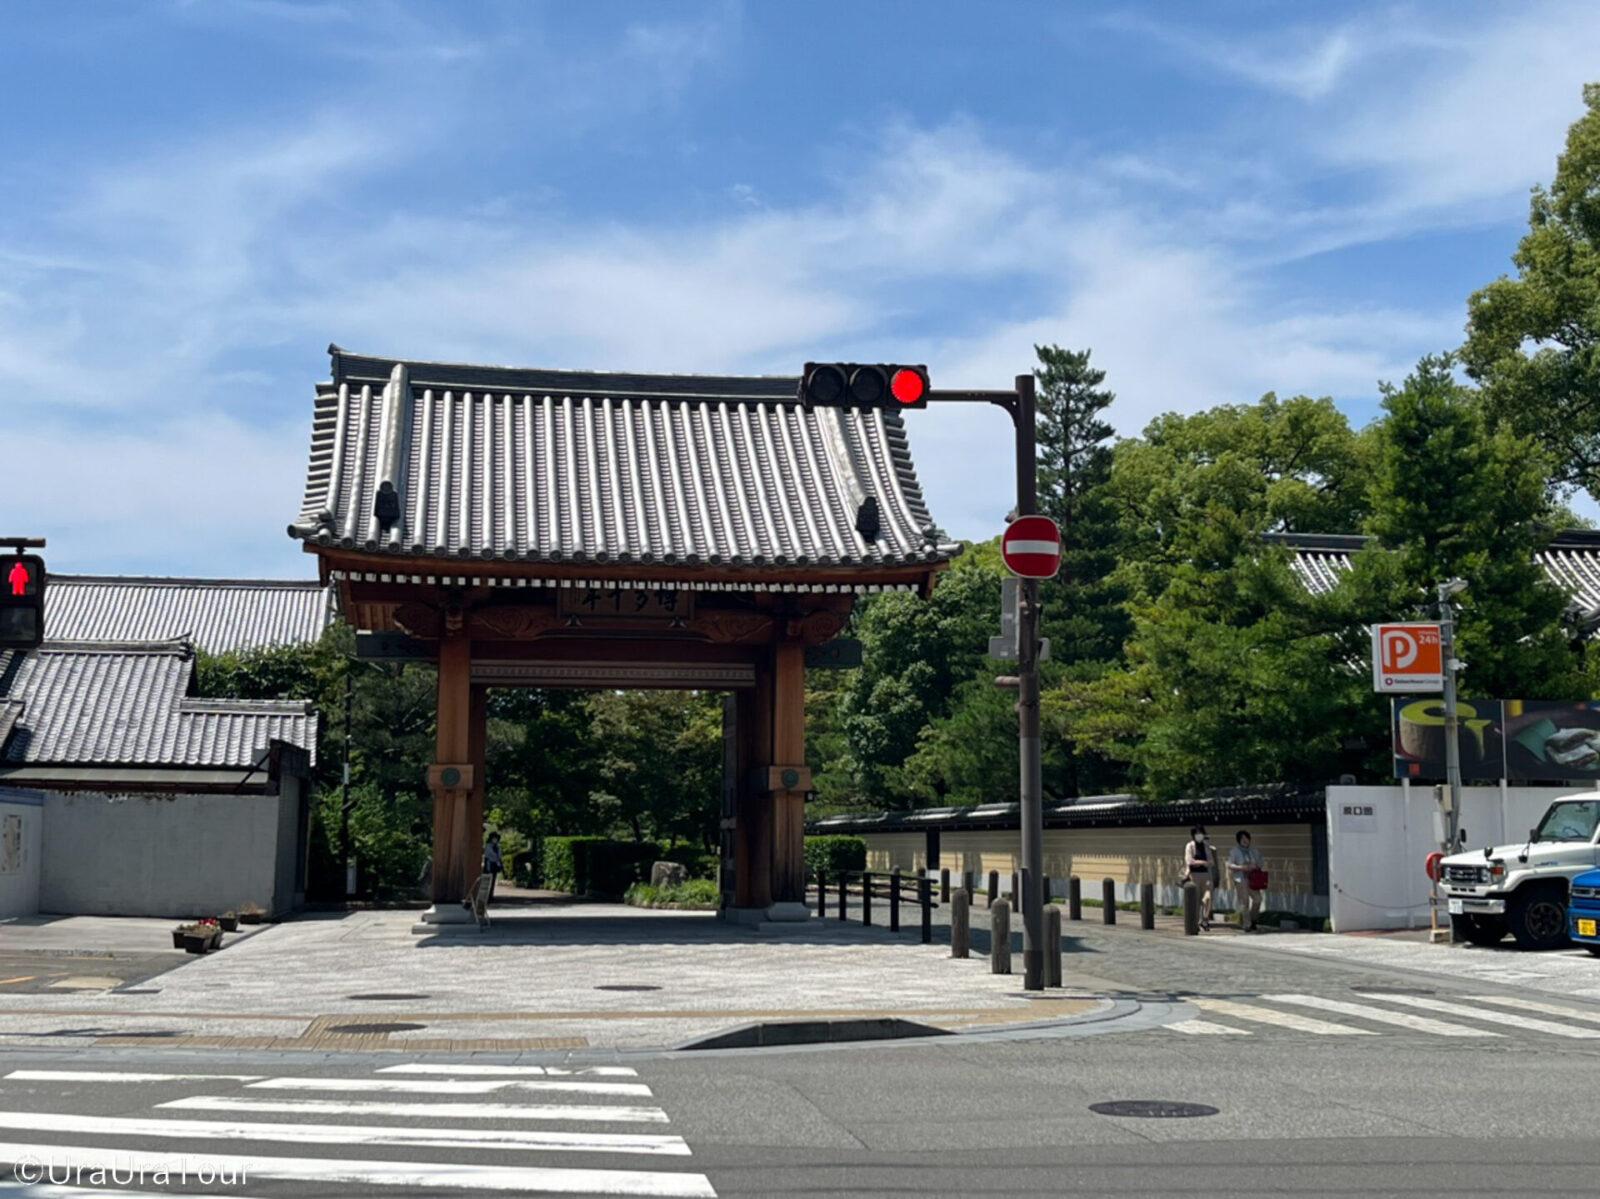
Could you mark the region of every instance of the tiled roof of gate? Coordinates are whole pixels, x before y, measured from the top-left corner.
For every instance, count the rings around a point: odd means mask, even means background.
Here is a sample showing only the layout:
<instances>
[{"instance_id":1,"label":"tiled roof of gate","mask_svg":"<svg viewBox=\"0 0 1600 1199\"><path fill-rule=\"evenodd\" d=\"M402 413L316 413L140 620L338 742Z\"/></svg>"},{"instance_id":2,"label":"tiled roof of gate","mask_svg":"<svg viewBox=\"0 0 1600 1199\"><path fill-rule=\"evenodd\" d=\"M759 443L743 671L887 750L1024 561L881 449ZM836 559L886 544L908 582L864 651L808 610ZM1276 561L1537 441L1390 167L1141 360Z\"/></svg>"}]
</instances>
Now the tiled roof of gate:
<instances>
[{"instance_id":1,"label":"tiled roof of gate","mask_svg":"<svg viewBox=\"0 0 1600 1199\"><path fill-rule=\"evenodd\" d=\"M186 640L140 642L47 642L33 651L0 654L0 704L15 714L9 737L0 736L0 762L12 764L56 763L226 767L256 764L273 739L296 744L316 756L317 718L309 702L190 698L186 694L194 667L194 646Z\"/></svg>"},{"instance_id":2,"label":"tiled roof of gate","mask_svg":"<svg viewBox=\"0 0 1600 1199\"><path fill-rule=\"evenodd\" d=\"M80 575L51 575L46 594L46 627L51 640L142 641L186 637L208 653L242 652L271 646L310 643L319 639L330 621L330 590L315 581L211 579Z\"/></svg>"},{"instance_id":3,"label":"tiled roof of gate","mask_svg":"<svg viewBox=\"0 0 1600 1199\"><path fill-rule=\"evenodd\" d=\"M1591 616L1600 616L1600 532L1585 530L1567 530L1557 535L1546 549L1535 555L1548 578L1572 597L1574 607ZM1367 544L1368 538L1362 536L1315 534L1266 534L1267 541L1287 547L1293 554L1293 569L1310 592L1327 595L1350 568L1354 555Z\"/></svg>"},{"instance_id":4,"label":"tiled roof of gate","mask_svg":"<svg viewBox=\"0 0 1600 1199\"><path fill-rule=\"evenodd\" d=\"M631 375L452 365L360 357L333 348L333 379L317 390L305 503L289 534L317 545L418 556L562 563L815 568L939 563L960 550L935 530L914 471L900 412L854 409L804 409L795 402L795 378ZM400 518L385 530L373 512L383 482L398 492ZM867 496L876 500L880 532L871 542L856 531L858 511Z\"/></svg>"}]
</instances>

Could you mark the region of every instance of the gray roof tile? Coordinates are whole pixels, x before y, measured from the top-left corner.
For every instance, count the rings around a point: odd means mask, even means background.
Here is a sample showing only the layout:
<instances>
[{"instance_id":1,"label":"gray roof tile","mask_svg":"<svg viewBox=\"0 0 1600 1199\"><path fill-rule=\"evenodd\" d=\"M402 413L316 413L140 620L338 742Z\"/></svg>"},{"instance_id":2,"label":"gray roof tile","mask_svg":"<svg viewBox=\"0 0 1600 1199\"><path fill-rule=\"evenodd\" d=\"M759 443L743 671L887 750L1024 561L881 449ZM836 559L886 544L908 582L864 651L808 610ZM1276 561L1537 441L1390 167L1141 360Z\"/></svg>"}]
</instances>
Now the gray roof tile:
<instances>
[{"instance_id":1,"label":"gray roof tile","mask_svg":"<svg viewBox=\"0 0 1600 1199\"><path fill-rule=\"evenodd\" d=\"M317 717L309 702L197 699L186 696L194 665L194 647L185 640L145 642L47 642L33 651L0 655L0 702L14 711L10 738L0 736L0 760L7 763L136 764L147 766L247 766L256 762L274 738L297 745L316 755Z\"/></svg>"},{"instance_id":2,"label":"gray roof tile","mask_svg":"<svg viewBox=\"0 0 1600 1199\"><path fill-rule=\"evenodd\" d=\"M315 544L415 556L569 563L815 567L939 563L960 551L932 530L898 411L802 408L794 402L797 379L600 374L434 364L359 357L334 353L334 378L317 392L305 501L289 535ZM879 535L871 542L856 531L858 510L870 495L881 513ZM386 528L374 513L380 485L394 486L399 518Z\"/></svg>"},{"instance_id":3,"label":"gray roof tile","mask_svg":"<svg viewBox=\"0 0 1600 1199\"><path fill-rule=\"evenodd\" d=\"M277 645L311 643L319 639L331 619L330 591L314 581L246 580L70 575L52 575L46 593L46 631L51 640L142 641L186 637L208 653L242 652Z\"/></svg>"}]
</instances>

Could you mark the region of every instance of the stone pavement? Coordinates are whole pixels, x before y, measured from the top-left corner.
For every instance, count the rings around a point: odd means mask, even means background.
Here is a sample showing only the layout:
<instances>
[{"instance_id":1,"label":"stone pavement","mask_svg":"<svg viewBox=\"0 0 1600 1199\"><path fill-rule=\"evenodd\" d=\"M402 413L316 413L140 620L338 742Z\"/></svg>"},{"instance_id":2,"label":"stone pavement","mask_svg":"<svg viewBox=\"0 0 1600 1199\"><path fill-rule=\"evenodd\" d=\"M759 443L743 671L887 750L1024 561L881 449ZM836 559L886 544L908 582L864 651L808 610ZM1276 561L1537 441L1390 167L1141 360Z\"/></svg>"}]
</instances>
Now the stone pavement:
<instances>
[{"instance_id":1,"label":"stone pavement","mask_svg":"<svg viewBox=\"0 0 1600 1199\"><path fill-rule=\"evenodd\" d=\"M96 993L7 995L0 991L0 1045L62 1045L68 1037L109 1045L334 1050L503 1051L666 1048L752 1022L899 1017L957 1032L1071 1019L1109 1010L1109 1002L1078 990L1024 998L1020 975L994 976L985 959L950 960L947 944L920 945L913 919L900 932L818 919L777 936L723 923L708 913L664 912L593 903L543 904L493 910L493 928L426 937L412 935L413 911L372 911L302 915L129 989Z\"/></svg>"}]
</instances>

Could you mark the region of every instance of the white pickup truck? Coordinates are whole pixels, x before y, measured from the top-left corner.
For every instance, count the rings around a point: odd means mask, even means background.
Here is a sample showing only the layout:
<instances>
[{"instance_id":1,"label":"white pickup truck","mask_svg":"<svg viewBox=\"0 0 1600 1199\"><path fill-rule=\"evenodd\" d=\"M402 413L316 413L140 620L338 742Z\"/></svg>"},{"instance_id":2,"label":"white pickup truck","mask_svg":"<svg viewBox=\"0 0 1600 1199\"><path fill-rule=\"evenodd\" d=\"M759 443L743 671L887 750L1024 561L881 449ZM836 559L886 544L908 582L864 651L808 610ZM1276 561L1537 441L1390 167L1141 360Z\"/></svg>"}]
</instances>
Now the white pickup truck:
<instances>
[{"instance_id":1,"label":"white pickup truck","mask_svg":"<svg viewBox=\"0 0 1600 1199\"><path fill-rule=\"evenodd\" d=\"M1439 864L1441 893L1447 904L1455 938L1483 946L1498 943L1509 932L1524 949L1548 949L1568 943L1567 909L1570 881L1577 875L1600 866L1600 792L1592 791L1555 799L1524 843L1467 851L1444 857Z\"/></svg>"}]
</instances>

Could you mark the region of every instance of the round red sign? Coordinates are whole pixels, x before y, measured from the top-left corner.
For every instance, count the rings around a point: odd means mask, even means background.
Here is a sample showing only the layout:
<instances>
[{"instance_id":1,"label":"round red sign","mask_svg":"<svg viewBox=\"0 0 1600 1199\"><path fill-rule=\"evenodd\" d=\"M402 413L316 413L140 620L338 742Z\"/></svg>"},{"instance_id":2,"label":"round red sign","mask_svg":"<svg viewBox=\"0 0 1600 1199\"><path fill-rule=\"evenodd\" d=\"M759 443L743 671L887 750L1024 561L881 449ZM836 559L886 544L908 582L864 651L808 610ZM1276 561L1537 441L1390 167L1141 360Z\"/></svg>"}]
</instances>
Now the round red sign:
<instances>
[{"instance_id":1,"label":"round red sign","mask_svg":"<svg viewBox=\"0 0 1600 1199\"><path fill-rule=\"evenodd\" d=\"M1045 516L1031 515L1018 517L1007 526L1002 539L1002 557L1009 571L1023 578L1046 579L1054 577L1060 567L1061 553L1061 538L1059 528L1053 520Z\"/></svg>"}]
</instances>

